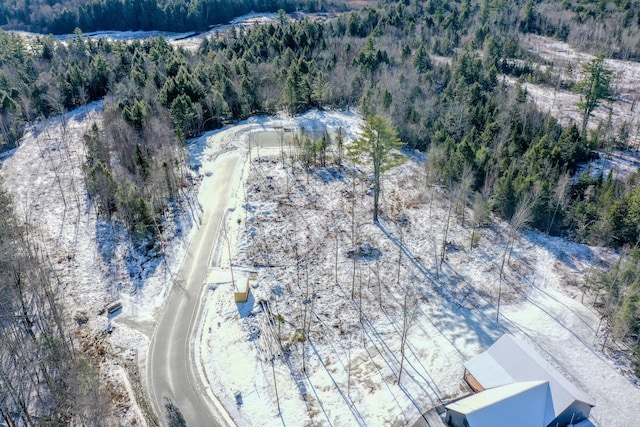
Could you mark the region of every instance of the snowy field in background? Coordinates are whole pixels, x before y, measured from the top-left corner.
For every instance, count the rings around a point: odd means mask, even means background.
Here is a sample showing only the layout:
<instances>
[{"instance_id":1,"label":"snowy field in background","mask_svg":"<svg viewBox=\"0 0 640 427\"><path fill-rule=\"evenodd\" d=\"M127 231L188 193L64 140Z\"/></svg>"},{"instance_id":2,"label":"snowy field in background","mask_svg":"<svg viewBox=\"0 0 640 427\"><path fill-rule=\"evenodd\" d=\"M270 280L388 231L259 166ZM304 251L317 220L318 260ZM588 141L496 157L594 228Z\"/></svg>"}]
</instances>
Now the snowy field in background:
<instances>
[{"instance_id":1,"label":"snowy field in background","mask_svg":"<svg viewBox=\"0 0 640 427\"><path fill-rule=\"evenodd\" d=\"M82 33L82 36L97 40L104 39L111 41L124 41L145 40L156 37L162 37L175 46L184 48L193 51L197 49L204 38L227 32L232 28L247 28L256 25L264 25L275 22L277 13L256 13L252 12L233 19L229 24L214 24L204 31L172 32L155 30L145 31L140 30L130 31L105 30ZM309 19L319 21L325 21L336 15L329 13L317 13L295 12L287 16L291 19ZM31 32L10 30L8 31L29 39L45 35ZM65 43L74 38L77 34L62 34L53 37Z\"/></svg>"}]
</instances>

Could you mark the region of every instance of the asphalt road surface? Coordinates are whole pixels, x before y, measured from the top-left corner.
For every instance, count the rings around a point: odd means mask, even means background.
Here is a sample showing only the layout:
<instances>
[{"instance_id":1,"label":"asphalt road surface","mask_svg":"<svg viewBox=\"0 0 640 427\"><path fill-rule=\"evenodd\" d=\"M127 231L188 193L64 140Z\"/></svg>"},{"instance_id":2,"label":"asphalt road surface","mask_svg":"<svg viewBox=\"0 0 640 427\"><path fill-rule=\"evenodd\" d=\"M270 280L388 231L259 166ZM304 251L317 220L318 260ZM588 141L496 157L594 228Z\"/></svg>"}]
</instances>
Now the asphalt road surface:
<instances>
[{"instance_id":1,"label":"asphalt road surface","mask_svg":"<svg viewBox=\"0 0 640 427\"><path fill-rule=\"evenodd\" d=\"M168 425L165 405L168 399L177 407L186 422L187 427L202 427L226 425L219 403L213 401L205 391L204 386L198 377L194 375L193 358L190 342L197 327L195 323L198 316L200 294L211 263L217 261L210 258L221 237L222 225L234 179L237 175L236 170L241 164L240 154L232 154L219 158L214 165L214 173L209 183L205 183L202 190L207 196L202 217L202 222L190 243L177 279L167 300L164 312L157 325L151 341L147 361L147 380L152 402L162 424Z\"/></svg>"}]
</instances>

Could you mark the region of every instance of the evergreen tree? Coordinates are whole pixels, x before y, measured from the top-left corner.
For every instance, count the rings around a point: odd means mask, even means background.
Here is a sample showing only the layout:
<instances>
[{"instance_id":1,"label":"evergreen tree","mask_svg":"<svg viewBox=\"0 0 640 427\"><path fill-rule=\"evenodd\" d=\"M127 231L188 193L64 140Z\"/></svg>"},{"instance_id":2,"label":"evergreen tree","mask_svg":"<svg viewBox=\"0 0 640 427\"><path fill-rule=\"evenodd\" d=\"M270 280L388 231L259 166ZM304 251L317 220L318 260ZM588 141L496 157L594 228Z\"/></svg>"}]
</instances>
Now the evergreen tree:
<instances>
[{"instance_id":1,"label":"evergreen tree","mask_svg":"<svg viewBox=\"0 0 640 427\"><path fill-rule=\"evenodd\" d=\"M584 65L581 72L582 78L575 86L574 90L582 96L577 105L581 112L582 116L582 133L585 134L588 122L594 110L601 105L602 101L609 101L612 95L611 82L613 71L605 67L604 58L601 56L590 61Z\"/></svg>"},{"instance_id":2,"label":"evergreen tree","mask_svg":"<svg viewBox=\"0 0 640 427\"><path fill-rule=\"evenodd\" d=\"M382 188L382 177L387 170L402 163L405 157L399 151L403 144L400 140L396 130L391 124L389 120L378 115L367 118L362 135L351 145L347 147L347 152L352 161L358 163L363 161L362 157L366 157L373 170L374 197L373 216L374 223L378 222L379 199Z\"/></svg>"},{"instance_id":3,"label":"evergreen tree","mask_svg":"<svg viewBox=\"0 0 640 427\"><path fill-rule=\"evenodd\" d=\"M178 132L180 137L192 137L199 126L199 114L193 103L188 96L183 94L178 96L171 105L171 115L174 124Z\"/></svg>"},{"instance_id":4,"label":"evergreen tree","mask_svg":"<svg viewBox=\"0 0 640 427\"><path fill-rule=\"evenodd\" d=\"M432 68L431 61L428 54L425 49L423 44L421 44L415 54L413 58L413 64L416 69L419 73L424 73Z\"/></svg>"}]
</instances>

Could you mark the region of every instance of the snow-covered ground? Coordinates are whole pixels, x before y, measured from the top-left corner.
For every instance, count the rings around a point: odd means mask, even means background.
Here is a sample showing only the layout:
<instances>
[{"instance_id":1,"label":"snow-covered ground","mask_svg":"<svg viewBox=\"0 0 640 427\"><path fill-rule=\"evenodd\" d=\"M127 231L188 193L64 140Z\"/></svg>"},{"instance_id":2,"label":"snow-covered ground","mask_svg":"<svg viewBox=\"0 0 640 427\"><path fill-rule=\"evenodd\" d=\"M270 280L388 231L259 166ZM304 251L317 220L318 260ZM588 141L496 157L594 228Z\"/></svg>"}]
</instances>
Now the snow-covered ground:
<instances>
[{"instance_id":1,"label":"snow-covered ground","mask_svg":"<svg viewBox=\"0 0 640 427\"><path fill-rule=\"evenodd\" d=\"M544 60L549 62L553 67L553 72L559 74L564 80L577 81L580 77L580 71L585 63L596 58L595 56L576 50L569 44L552 38L531 34L521 37L524 47ZM603 63L614 72L614 79L613 84L615 91L626 101L637 100L638 88L640 81L640 62L628 61L606 58Z\"/></svg>"},{"instance_id":2,"label":"snow-covered ground","mask_svg":"<svg viewBox=\"0 0 640 427\"><path fill-rule=\"evenodd\" d=\"M639 111L636 105L640 99L638 88L640 84L640 63L636 62L611 59L604 59L605 66L613 71L612 87L614 94L614 101L597 109L589 123L589 128L594 129L599 125L606 125L610 119L615 130L619 129L622 124L626 122L630 124L628 145L635 147L640 146L640 129L637 124ZM576 50L567 43L550 38L536 35L527 35L520 38L524 48L533 53L551 65L552 74L559 76L562 80L576 82L582 77L580 73L584 65L596 57ZM573 121L581 124L581 117L575 105L580 99L579 95L565 90L558 90L550 86L526 83L522 84L529 91L530 97L543 111L549 112L563 124Z\"/></svg>"},{"instance_id":3,"label":"snow-covered ground","mask_svg":"<svg viewBox=\"0 0 640 427\"><path fill-rule=\"evenodd\" d=\"M148 31L122 31L110 30L82 33L82 36L94 39L105 39L113 41L121 40L124 41L143 40L161 36L167 40L177 45L185 47L196 48L204 37L218 33L227 31L233 27L244 27L272 22L276 19L276 13L250 13L236 18L228 24L215 25L205 32L181 32L183 33L154 30ZM58 40L65 42L77 36L75 34L64 34L53 36ZM10 31L23 37L32 38L38 36L38 34L24 31Z\"/></svg>"},{"instance_id":4,"label":"snow-covered ground","mask_svg":"<svg viewBox=\"0 0 640 427\"><path fill-rule=\"evenodd\" d=\"M124 422L135 419L144 425L144 418L136 404L125 370L126 365L136 365L138 349L144 349L148 342L147 334L152 331L154 318L162 304L182 258L187 241L187 234L192 228L192 219L185 206L177 206L165 220L171 224L161 244L165 253L151 256L137 252L130 243L126 231L116 225L111 226L101 218L96 218L96 210L86 193L82 168L85 158L83 136L94 122L100 125L102 118L102 102L96 102L59 117L31 126L16 149L0 163L0 171L7 189L13 196L15 207L20 218L30 225L30 230L44 246L43 250L61 284L62 297L69 319L86 319L84 326L76 325L81 343L90 352L93 347L104 346L108 354L103 366L106 379L131 400L129 409L120 414ZM106 307L117 302L122 303L122 311L112 316L105 312Z\"/></svg>"},{"instance_id":5,"label":"snow-covered ground","mask_svg":"<svg viewBox=\"0 0 640 427\"><path fill-rule=\"evenodd\" d=\"M532 342L548 360L594 399L593 419L601 426L632 425L640 410L627 402L640 401L640 393L614 347L601 351L601 337L596 337L598 314L589 306L590 296L581 304L580 278L590 266L611 255L604 251L529 232L520 237L505 273L500 323L495 322L499 262L505 248L506 226L498 222L480 230L479 246L470 250L469 211L463 225L458 213L451 218L446 261L436 269L448 206L444 191L423 186L421 157L414 153L406 164L390 171L385 181L381 227L371 224L366 168L340 167L315 168L308 176L299 165L292 169L291 150L284 148L285 168L282 164L280 134L285 142L293 129L328 130L334 138L339 127L348 140L356 137L362 122L356 113L312 111L300 117L258 117L205 135L188 145L196 181L203 183L213 171L209 167L217 156L231 150L251 151L245 170L246 183L238 192L229 222L235 271L257 270L259 279L247 304L234 304L228 271L213 273L198 337L200 372L239 425L294 425L411 424L422 411L467 392L462 382L463 362L484 349L503 333L511 332ZM107 378L126 391L130 389L121 360L135 360L136 352L143 350L182 258L200 210L195 201L176 210L163 245L165 257L146 258L133 251L123 230L112 228L97 218L82 183L83 135L93 122L101 123L102 104L97 103L32 127L18 148L2 161L0 171L21 215L43 241L55 270L62 280L70 317L85 313L89 319L87 337L96 336L109 347ZM401 384L397 382L404 302L406 290L411 319ZM139 422L144 418L129 390L131 402L122 418ZM376 249L354 263L347 253L367 243ZM102 310L113 301L123 302L123 312L111 320ZM272 358L269 348L279 333L287 353ZM304 324L310 329L304 350L306 372L302 372ZM110 336L101 332L114 326ZM281 413L277 411L276 384ZM398 262L402 265L398 283Z\"/></svg>"},{"instance_id":6,"label":"snow-covered ground","mask_svg":"<svg viewBox=\"0 0 640 427\"><path fill-rule=\"evenodd\" d=\"M229 272L213 271L200 335L202 372L208 382L239 425L355 425L411 425L421 413L438 404L468 392L462 381L463 362L486 348L503 333L510 332L533 343L546 359L593 398L596 404L591 417L600 426L632 425L640 414L640 408L627 402L640 401L640 391L624 363L610 358L618 348L601 350L601 337L595 336L599 317L590 304L589 294L581 304L581 279L587 269L612 255L598 248L586 247L532 232L520 236L505 273L500 321L496 322L499 265L506 247L507 229L500 221L480 230L479 247L470 250L471 227L456 214L450 220L447 257L440 270L436 267L446 221L448 202L442 190L425 188L420 156L414 155L406 164L391 171L386 179L381 227L371 224L369 183L357 173L354 204L352 166L316 168L309 175L299 166L292 168L289 149L253 150L246 182L228 226L240 235L232 258L237 278L243 270L257 270L259 278L247 303L234 303ZM280 122L261 121L227 129L216 135L217 142L260 140L263 128L271 139ZM404 371L398 385L401 339L405 305L411 314ZM347 256L350 251L367 243L379 251L355 262ZM341 125L350 137L357 134L359 122L352 117ZM310 117L304 124L321 130L324 117ZM277 336L283 344L284 354L280 353ZM355 222L356 244L351 241ZM308 327L308 341L301 339ZM335 121L327 126L335 131Z\"/></svg>"},{"instance_id":7,"label":"snow-covered ground","mask_svg":"<svg viewBox=\"0 0 640 427\"><path fill-rule=\"evenodd\" d=\"M610 152L600 152L598 158L589 162L581 167L574 176L575 180L588 168L592 177L597 177L601 175L606 178L611 172L613 179L624 179L629 177L638 171L640 167L640 152L628 150L613 150Z\"/></svg>"},{"instance_id":8,"label":"snow-covered ground","mask_svg":"<svg viewBox=\"0 0 640 427\"><path fill-rule=\"evenodd\" d=\"M204 38L227 32L232 28L247 28L256 25L266 25L275 22L278 14L272 13L250 13L233 19L229 24L214 25L208 30L190 37L180 38L176 38L171 41L174 46L178 46L192 51L197 49ZM310 13L296 12L287 16L290 19L306 19L324 21L334 16L334 14L322 13Z\"/></svg>"},{"instance_id":9,"label":"snow-covered ground","mask_svg":"<svg viewBox=\"0 0 640 427\"><path fill-rule=\"evenodd\" d=\"M636 62L611 59L604 59L605 66L613 71L612 87L614 94L612 102L605 103L594 111L588 123L589 130L594 131L601 127L600 140L615 139L627 147L616 147L609 152L601 154L601 158L589 163L592 174L596 175L602 172L606 176L611 170L616 177L624 178L637 171L640 166L638 151L640 147L640 125L638 119L640 110L637 106L640 97L638 90L640 83L640 63ZM547 37L526 34L521 40L524 47L547 63L539 66L549 68L551 73L565 81L576 82L581 78L580 71L584 65L596 57L576 50L566 43ZM528 98L541 110L553 116L563 125L574 123L580 124L583 119L576 105L581 99L580 94L548 85L522 82L522 87L527 90ZM502 81L510 86L515 86L517 79L507 76L501 76ZM619 130L626 125L626 141L622 141Z\"/></svg>"},{"instance_id":10,"label":"snow-covered ground","mask_svg":"<svg viewBox=\"0 0 640 427\"><path fill-rule=\"evenodd\" d=\"M223 33L228 31L232 28L247 28L256 25L264 25L275 22L278 14L272 13L256 13L252 12L233 19L229 24L222 24L214 25L205 31L199 32L192 31L188 32L172 32L155 30L149 31L122 31L110 30L82 33L82 36L94 39L106 39L112 41L124 41L143 40L161 36L175 46L184 48L190 50L196 50L204 38ZM335 16L335 14L329 13L316 13L297 12L288 15L289 19L307 19L321 21L323 22ZM11 30L10 32L17 34L27 39L33 39L40 34L23 31L17 31ZM66 42L77 36L75 34L65 34L53 36L58 40Z\"/></svg>"},{"instance_id":11,"label":"snow-covered ground","mask_svg":"<svg viewBox=\"0 0 640 427\"><path fill-rule=\"evenodd\" d=\"M195 32L188 32L180 33L160 31L120 31L111 30L107 31L99 31L82 33L82 36L94 39L106 39L112 41L121 40L125 41L142 40L161 36L170 41L179 40L191 37L195 35ZM64 35L57 35L55 38L62 41L66 41L75 37L75 34L66 34Z\"/></svg>"},{"instance_id":12,"label":"snow-covered ground","mask_svg":"<svg viewBox=\"0 0 640 427\"><path fill-rule=\"evenodd\" d=\"M557 89L551 86L524 82L521 86L527 90L528 97L540 110L553 116L564 126L574 123L580 124L582 120L581 115L576 106L581 99L580 95L566 90ZM637 125L638 121L638 110L634 101L628 102L625 94L620 93L618 97L612 102L604 105L595 110L588 123L588 130L595 131L599 126L606 127L609 121L612 129L618 130L624 123L628 123L628 146L635 148L640 147L640 129ZM516 78L503 76L504 82L511 87L516 84ZM614 138L616 132L608 136Z\"/></svg>"},{"instance_id":13,"label":"snow-covered ground","mask_svg":"<svg viewBox=\"0 0 640 427\"><path fill-rule=\"evenodd\" d=\"M424 187L420 155L388 173L385 186L381 227L371 225L369 183L358 174L353 191L353 166L318 168L308 175L299 166L293 170L287 149L282 157L278 136L294 129L344 131L347 138L356 138L362 120L354 113L312 111L300 117L259 117L207 134L191 142L189 150L196 183L207 180L213 159L230 150L252 151L245 169L246 184L239 190L229 224L235 270L257 270L259 278L248 304L234 304L228 270L213 272L198 336L200 372L239 425L297 425L412 424L422 411L467 392L462 382L462 363L487 347L504 332L511 332L533 343L546 359L594 399L596 405L591 415L599 426L633 425L640 414L640 390L614 342L602 349L602 334L596 334L598 319L588 294L582 304L581 278L587 269L612 256L605 251L530 232L520 235L504 278L500 322L495 322L499 265L506 243L506 226L497 221L480 231L479 247L470 249L471 231L468 221L451 217L446 261L437 269L448 205L444 191ZM121 414L125 422L145 423L123 366L145 348L201 211L195 192L206 185L192 188L192 202L175 207L167 220L162 256L150 257L134 252L123 230L99 219L86 195L82 174L84 155L82 134L102 119L102 103L95 103L32 127L14 150L0 160L0 171L20 214L43 243L56 273L61 279L70 318L88 316L82 339L106 345L110 356L105 360L107 378L133 400ZM606 61L617 73L618 100L613 103L613 119L635 122L635 89L640 81L636 63ZM542 86L526 84L531 98L543 109L562 119L579 120L573 110L577 96ZM573 52L570 47L547 39L536 40L538 55L566 69L568 53L574 70L591 57ZM399 355L406 293L411 317L402 381L398 385ZM366 243L380 252L354 262L346 254ZM611 164L629 164L628 169L635 169L635 153L613 153ZM286 351L284 355L270 356L270 347L279 333ZM110 319L103 309L116 300L124 305L121 313ZM251 20L273 20L273 15L250 15L233 24ZM599 111L591 124L604 120L607 112ZM130 33L113 33L113 38L129 39ZM631 128L631 142L637 143L637 128ZM310 338L302 345L305 324ZM269 147L255 148L266 139Z\"/></svg>"}]
</instances>

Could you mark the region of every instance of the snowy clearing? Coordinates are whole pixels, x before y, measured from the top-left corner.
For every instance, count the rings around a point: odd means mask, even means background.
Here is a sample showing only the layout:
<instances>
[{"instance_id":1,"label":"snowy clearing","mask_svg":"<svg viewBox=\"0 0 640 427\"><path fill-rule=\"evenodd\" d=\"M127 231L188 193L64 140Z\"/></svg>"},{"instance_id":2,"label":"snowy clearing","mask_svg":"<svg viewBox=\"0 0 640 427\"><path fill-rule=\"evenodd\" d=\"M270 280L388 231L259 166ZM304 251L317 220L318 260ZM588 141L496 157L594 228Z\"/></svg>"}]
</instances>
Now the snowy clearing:
<instances>
[{"instance_id":1,"label":"snowy clearing","mask_svg":"<svg viewBox=\"0 0 640 427\"><path fill-rule=\"evenodd\" d=\"M602 106L594 111L588 125L589 131L594 131L600 127L605 138L619 138L621 143L626 144L627 150L616 148L609 153L603 154L603 158L590 163L593 174L613 172L616 176L625 177L637 171L640 166L637 150L640 146L640 132L639 109L636 107L640 98L638 91L640 83L640 63L636 62L611 59L605 59L605 65L614 72L612 87L614 94L613 101ZM574 82L581 78L580 71L584 64L596 57L577 51L568 44L551 38L529 34L521 38L524 47L549 65L540 65L544 67L551 66L550 71L563 80ZM581 116L576 106L581 96L573 92L546 85L526 82L521 83L528 93L528 97L540 110L553 116L564 126L574 123L581 123ZM502 76L503 82L509 86L515 86L517 79L507 76ZM626 141L621 136L623 127L626 127Z\"/></svg>"},{"instance_id":2,"label":"snowy clearing","mask_svg":"<svg viewBox=\"0 0 640 427\"><path fill-rule=\"evenodd\" d=\"M638 111L636 105L640 99L638 88L640 84L640 63L613 59L604 59L605 66L614 72L612 87L614 94L614 100L610 105L606 105L596 110L589 124L590 129L594 129L599 125L606 125L609 119L609 106L611 110L611 121L614 129L618 130L624 122L631 125L630 130L629 146L640 147L640 131L638 123ZM579 80L582 67L589 61L596 57L576 50L566 43L547 37L532 35L526 35L521 38L524 47L551 65L551 72L564 80L574 82ZM572 121L580 123L581 119L575 106L579 99L579 95L565 90L558 90L549 86L524 83L532 98L541 110L549 112L562 123L566 124Z\"/></svg>"},{"instance_id":3,"label":"snowy clearing","mask_svg":"<svg viewBox=\"0 0 640 427\"><path fill-rule=\"evenodd\" d=\"M229 271L212 272L204 323L200 338L203 375L239 425L318 425L410 425L424 412L446 400L468 393L462 381L462 362L480 352L507 331L532 342L546 359L596 401L591 418L600 426L631 425L640 413L638 408L624 402L640 401L640 391L622 362L611 360L608 354L618 354L619 348L600 349L602 343L596 333L599 316L589 305L589 294L581 304L581 277L588 268L611 255L601 250L530 232L520 237L505 273L500 323L495 323L499 265L507 240L507 226L497 222L482 230L478 248L469 249L472 229L456 215L451 219L446 260L439 272L436 266L447 215L447 199L441 190L424 188L420 155L390 172L386 181L381 227L371 224L369 182L357 177L353 194L352 166L315 168L308 176L300 166L292 168L289 149L284 149L285 168L277 145L269 151L253 149L246 185L228 225L239 233L237 248L231 255L237 277L240 271L257 270L259 278L247 303L234 303ZM216 134L216 142L260 140L254 123L231 128ZM412 316L401 386L398 382L405 293ZM366 243L377 250L354 262L347 253ZM356 246L350 241L353 230L351 209L355 209ZM260 123L266 132L279 127L268 121ZM357 135L357 123L352 123L348 133ZM278 336L283 344L284 354L277 347ZM320 116L314 129L323 128ZM402 265L398 282L398 262Z\"/></svg>"},{"instance_id":4,"label":"snowy clearing","mask_svg":"<svg viewBox=\"0 0 640 427\"><path fill-rule=\"evenodd\" d=\"M506 246L507 226L497 221L481 230L478 246L470 249L472 231L468 222L455 212L450 221L446 261L437 267L449 205L444 190L422 186L422 158L414 153L406 164L387 173L380 226L371 224L368 170L350 165L317 167L309 174L291 162L289 148L282 155L279 136L301 128L315 132L343 130L346 138L355 139L363 121L354 113L313 111L299 117L256 117L194 139L188 147L195 183L186 200L167 215L161 254L136 253L123 229L98 218L84 187L82 168L84 157L83 133L102 120L102 103L97 102L31 127L16 149L1 155L0 172L21 216L41 242L55 272L60 277L70 319L85 315L89 322L78 330L81 341L107 346L106 378L133 401L121 406L123 422L146 424L125 370L143 354L207 197L204 191L214 158L235 149L247 156L244 181L233 201L228 227L233 247L231 257L236 273L259 272L248 303L234 303L229 269L211 271L207 301L196 341L202 377L239 425L411 425L424 411L468 392L462 380L463 362L483 350L506 331L531 342L549 362L597 402L591 417L600 426L633 425L640 414L640 408L627 402L640 402L640 388L616 342L604 347L590 294L582 301L581 278L589 268L613 257L606 251L531 232L520 235L504 277L500 322L495 322L499 265ZM636 123L637 88L640 83L640 64L607 59L607 65L617 71L616 100L610 107L613 124ZM575 79L582 64L592 58L554 40L529 35L527 41L541 58L553 62L556 71ZM524 82L532 101L564 123L580 120L575 108L578 95ZM638 170L638 153L617 151L596 163L600 169L626 174ZM230 27L220 26L203 35L162 33L175 44L195 50L203 36ZM402 377L398 385L401 339L405 309L412 313ZM128 40L157 36L158 32L101 32L86 36ZM271 22L275 14L251 14L233 21L232 25ZM608 111L601 107L590 122L591 128L608 121ZM640 145L640 126L630 128L630 146ZM104 308L121 301L122 311L110 317ZM284 344L284 354L273 344L279 338ZM219 254L228 265L228 254ZM359 249L362 256L348 256Z\"/></svg>"},{"instance_id":5,"label":"snowy clearing","mask_svg":"<svg viewBox=\"0 0 640 427\"><path fill-rule=\"evenodd\" d=\"M185 39L197 34L193 32L178 33L161 31L119 31L111 30L109 31L98 31L85 33L81 33L83 37L87 37L93 39L106 39L112 41L125 41L142 40L161 36L170 41ZM57 35L55 38L62 41L67 41L77 36L74 34Z\"/></svg>"},{"instance_id":6,"label":"snowy clearing","mask_svg":"<svg viewBox=\"0 0 640 427\"><path fill-rule=\"evenodd\" d=\"M110 41L125 41L144 40L156 37L162 37L176 47L181 47L193 51L197 50L204 38L229 31L232 28L249 28L255 25L264 25L275 22L277 13L257 13L253 12L235 18L228 24L219 24L210 26L206 31L173 32L156 30L144 31L140 30L132 31L124 31L110 30L82 33L83 37L94 39L106 39ZM315 13L295 12L288 15L289 19L298 20L306 19L323 22L337 15L336 14L321 12ZM27 40L31 40L44 35L25 31L9 30L8 32L19 35ZM65 43L77 36L73 34L55 35L54 38Z\"/></svg>"},{"instance_id":7,"label":"snowy clearing","mask_svg":"<svg viewBox=\"0 0 640 427\"><path fill-rule=\"evenodd\" d=\"M581 304L580 278L588 268L612 257L605 251L530 232L520 236L505 275L500 324L495 321L499 261L506 245L507 227L499 222L480 230L479 246L470 250L471 229L457 212L451 217L446 259L440 270L436 268L448 206L445 192L423 186L421 156L412 154L409 162L389 172L385 182L381 227L371 224L368 171L347 165L313 169L309 175L297 165L293 171L288 148L283 169L279 135L302 128L320 133L326 128L334 138L339 127L348 139L356 138L362 121L355 113L313 111L299 117L257 117L202 136L188 145L197 182L205 189L213 158L234 149L247 154L246 184L238 190L229 221L235 271L257 270L259 279L247 304L234 304L228 270L212 273L202 324L197 338L202 376L239 425L295 425L412 424L423 411L468 392L462 381L462 362L480 352L506 331L532 342L545 358L596 401L591 418L600 426L632 425L640 410L624 402L640 401L640 391L614 343L601 352L601 337L597 337L598 314L590 306L589 294ZM186 243L195 229L190 209L184 205L170 218L169 237L163 242L164 258L134 253L124 231L97 220L82 180L83 133L101 119L102 103L95 103L58 118L33 126L17 148L3 159L1 171L19 213L46 244L53 267L62 280L71 318L84 312L90 320L84 338L98 337L109 349L107 377L135 401L121 361L135 361L137 352L144 353L148 337L184 254ZM413 314L400 387L397 382L405 293ZM144 416L134 402L121 411L123 419L143 423ZM115 301L123 302L123 312L110 319L102 310ZM367 243L374 249L355 261L346 255ZM274 338L281 335L286 354L272 356ZM352 244L352 208L355 212L356 245ZM309 329L308 340L303 339L305 320ZM282 413L278 416L275 383ZM110 335L102 334L110 324L114 328ZM306 373L302 373L303 342ZM193 214L197 219L200 209L196 203ZM402 265L398 284L398 262Z\"/></svg>"},{"instance_id":8,"label":"snowy clearing","mask_svg":"<svg viewBox=\"0 0 640 427\"><path fill-rule=\"evenodd\" d=\"M249 28L255 25L265 25L275 22L278 14L272 13L250 13L234 19L228 24L215 25L205 32L199 33L189 37L179 38L174 38L171 42L174 46L183 48L193 51L197 50L204 38L214 36L228 31L232 28ZM323 22L336 15L329 13L315 13L295 12L288 15L289 19L300 20L304 19L317 20Z\"/></svg>"}]
</instances>

